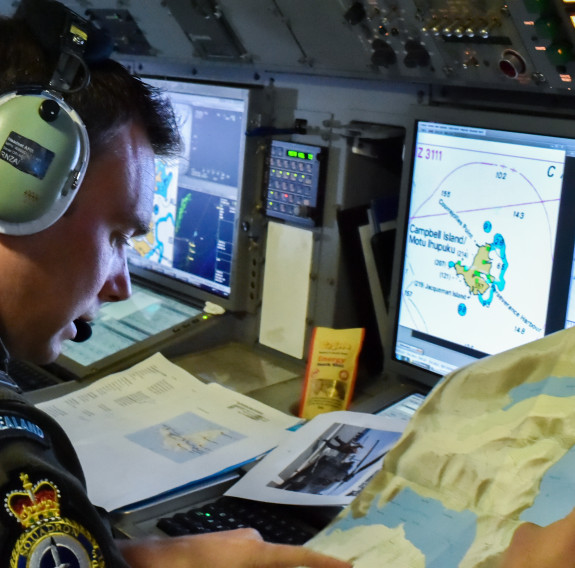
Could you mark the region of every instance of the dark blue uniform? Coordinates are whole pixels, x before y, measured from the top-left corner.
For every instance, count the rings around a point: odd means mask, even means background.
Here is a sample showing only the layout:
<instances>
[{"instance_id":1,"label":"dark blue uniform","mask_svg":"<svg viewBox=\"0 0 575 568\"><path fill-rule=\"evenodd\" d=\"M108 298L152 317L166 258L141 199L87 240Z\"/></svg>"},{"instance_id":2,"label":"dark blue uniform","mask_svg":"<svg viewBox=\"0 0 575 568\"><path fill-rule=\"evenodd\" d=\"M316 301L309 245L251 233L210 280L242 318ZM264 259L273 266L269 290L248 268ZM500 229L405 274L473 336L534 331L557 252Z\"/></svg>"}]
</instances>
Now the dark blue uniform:
<instances>
[{"instance_id":1,"label":"dark blue uniform","mask_svg":"<svg viewBox=\"0 0 575 568\"><path fill-rule=\"evenodd\" d=\"M0 566L14 568L128 568L113 541L111 529L105 512L93 506L87 498L85 480L77 455L66 434L53 419L27 402L6 372L7 356L0 345L0 497L3 503L0 515Z\"/></svg>"}]
</instances>

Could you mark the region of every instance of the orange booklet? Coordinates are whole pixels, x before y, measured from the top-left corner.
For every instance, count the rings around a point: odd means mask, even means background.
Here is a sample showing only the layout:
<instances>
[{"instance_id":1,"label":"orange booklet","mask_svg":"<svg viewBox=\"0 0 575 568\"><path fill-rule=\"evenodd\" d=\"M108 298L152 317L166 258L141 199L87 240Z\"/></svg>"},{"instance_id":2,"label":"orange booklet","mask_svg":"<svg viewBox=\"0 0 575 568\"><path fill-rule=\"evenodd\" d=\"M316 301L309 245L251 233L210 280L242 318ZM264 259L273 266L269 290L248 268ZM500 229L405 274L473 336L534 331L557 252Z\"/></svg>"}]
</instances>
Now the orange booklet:
<instances>
[{"instance_id":1,"label":"orange booklet","mask_svg":"<svg viewBox=\"0 0 575 568\"><path fill-rule=\"evenodd\" d=\"M321 413L347 409L351 400L357 372L357 363L365 333L364 328L337 329L316 327L313 332L310 352L305 379L299 414L303 419L310 419Z\"/></svg>"}]
</instances>

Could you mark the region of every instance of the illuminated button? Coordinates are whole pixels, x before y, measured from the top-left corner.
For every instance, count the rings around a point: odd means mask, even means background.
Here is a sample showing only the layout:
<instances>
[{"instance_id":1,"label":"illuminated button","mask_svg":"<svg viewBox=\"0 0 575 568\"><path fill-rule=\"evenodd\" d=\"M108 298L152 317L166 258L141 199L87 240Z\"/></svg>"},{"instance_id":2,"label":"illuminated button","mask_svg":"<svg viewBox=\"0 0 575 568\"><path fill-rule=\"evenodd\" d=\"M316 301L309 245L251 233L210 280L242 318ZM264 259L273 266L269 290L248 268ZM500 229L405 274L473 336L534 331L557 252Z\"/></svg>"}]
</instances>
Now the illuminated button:
<instances>
[{"instance_id":1,"label":"illuminated button","mask_svg":"<svg viewBox=\"0 0 575 568\"><path fill-rule=\"evenodd\" d=\"M554 43L547 48L547 53L551 62L555 65L563 65L569 62L573 59L572 49L572 45L568 42L560 42Z\"/></svg>"}]
</instances>

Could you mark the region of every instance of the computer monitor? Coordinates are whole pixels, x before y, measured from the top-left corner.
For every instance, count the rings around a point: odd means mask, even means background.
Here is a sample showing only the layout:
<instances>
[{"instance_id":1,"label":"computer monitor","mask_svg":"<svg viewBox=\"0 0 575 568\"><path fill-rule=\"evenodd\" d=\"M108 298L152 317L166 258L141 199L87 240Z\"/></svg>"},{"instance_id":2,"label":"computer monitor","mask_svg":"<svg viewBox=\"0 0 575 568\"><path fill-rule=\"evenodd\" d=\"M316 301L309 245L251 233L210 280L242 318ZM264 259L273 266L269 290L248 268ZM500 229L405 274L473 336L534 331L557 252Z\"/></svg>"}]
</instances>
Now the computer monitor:
<instances>
[{"instance_id":1,"label":"computer monitor","mask_svg":"<svg viewBox=\"0 0 575 568\"><path fill-rule=\"evenodd\" d=\"M256 113L253 90L217 85L207 85L190 82L147 79L149 83L165 91L173 103L183 141L183 151L178 161L157 160L156 174L157 178L153 220L150 233L134 242L134 249L129 259L132 273L179 290L184 296L213 302L230 311L247 311L254 299L250 297L249 275L249 221L253 215L253 207L259 192L255 177L257 168L255 142L247 134L252 114Z\"/></svg>"},{"instance_id":2,"label":"computer monitor","mask_svg":"<svg viewBox=\"0 0 575 568\"><path fill-rule=\"evenodd\" d=\"M407 127L390 306L390 323L385 352L385 370L402 379L432 387L445 374L485 356L506 350L575 324L574 261L575 219L575 120L430 106L414 108Z\"/></svg>"}]
</instances>

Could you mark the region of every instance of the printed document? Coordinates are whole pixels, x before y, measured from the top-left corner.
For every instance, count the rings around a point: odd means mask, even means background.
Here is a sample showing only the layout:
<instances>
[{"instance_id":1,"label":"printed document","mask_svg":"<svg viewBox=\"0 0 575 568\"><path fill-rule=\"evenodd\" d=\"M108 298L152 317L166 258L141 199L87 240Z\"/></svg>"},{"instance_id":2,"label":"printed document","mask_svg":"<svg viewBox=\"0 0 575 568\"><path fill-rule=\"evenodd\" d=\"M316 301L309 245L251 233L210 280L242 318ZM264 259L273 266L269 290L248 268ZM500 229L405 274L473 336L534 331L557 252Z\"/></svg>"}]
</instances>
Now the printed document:
<instances>
[{"instance_id":1,"label":"printed document","mask_svg":"<svg viewBox=\"0 0 575 568\"><path fill-rule=\"evenodd\" d=\"M406 420L346 411L337 411L318 415L287 438L271 453L265 457L227 491L227 495L283 504L338 506L349 504L381 467L385 455L399 438L406 425Z\"/></svg>"},{"instance_id":2,"label":"printed document","mask_svg":"<svg viewBox=\"0 0 575 568\"><path fill-rule=\"evenodd\" d=\"M76 448L87 479L88 494L92 502L108 510L115 510L208 478L251 461L269 451L292 432L286 430L299 423L300 419L285 414L215 383L205 384L158 353L126 371L103 378L80 390L37 405L60 423Z\"/></svg>"}]
</instances>

